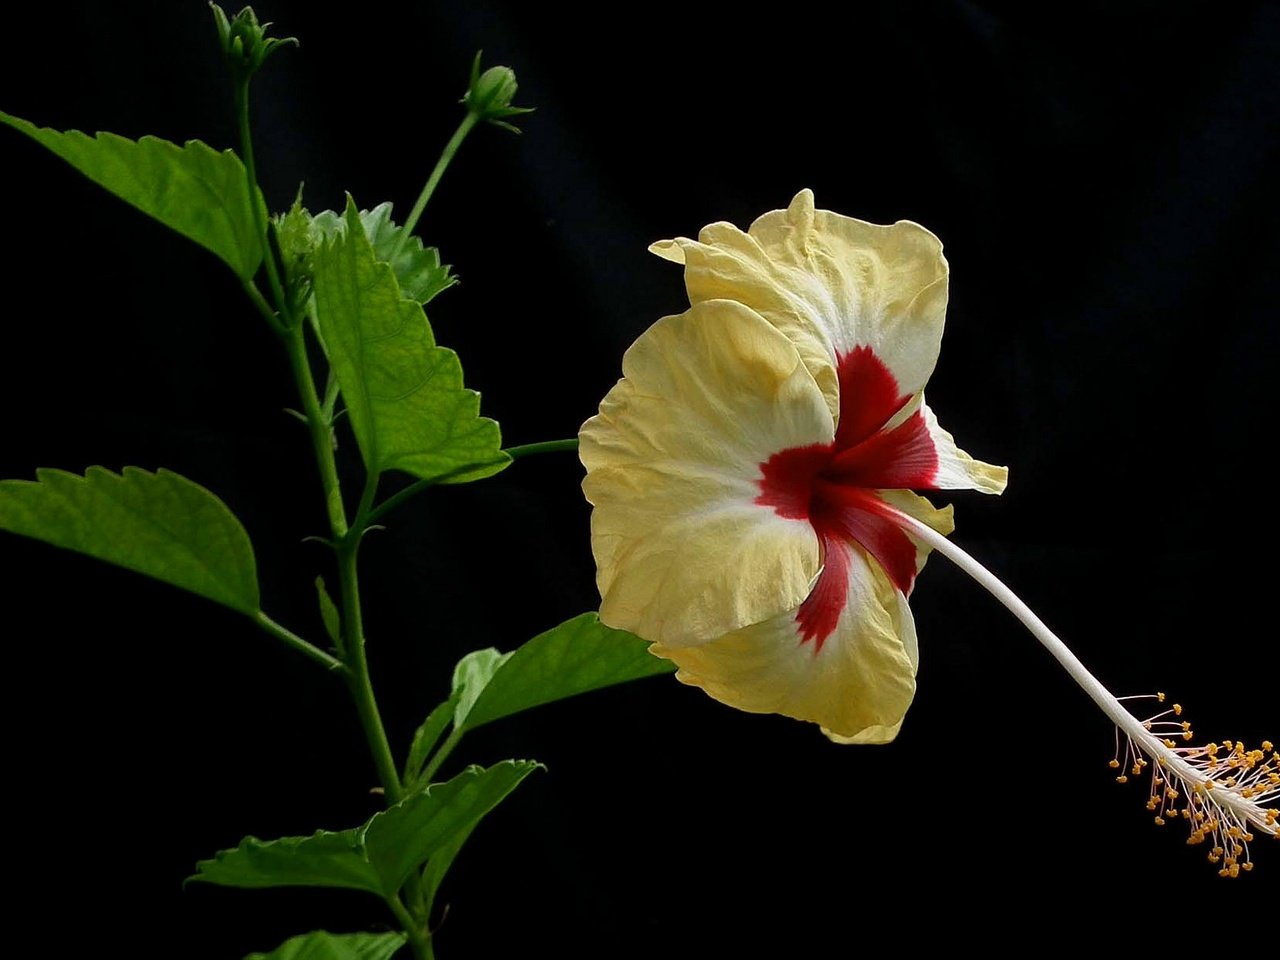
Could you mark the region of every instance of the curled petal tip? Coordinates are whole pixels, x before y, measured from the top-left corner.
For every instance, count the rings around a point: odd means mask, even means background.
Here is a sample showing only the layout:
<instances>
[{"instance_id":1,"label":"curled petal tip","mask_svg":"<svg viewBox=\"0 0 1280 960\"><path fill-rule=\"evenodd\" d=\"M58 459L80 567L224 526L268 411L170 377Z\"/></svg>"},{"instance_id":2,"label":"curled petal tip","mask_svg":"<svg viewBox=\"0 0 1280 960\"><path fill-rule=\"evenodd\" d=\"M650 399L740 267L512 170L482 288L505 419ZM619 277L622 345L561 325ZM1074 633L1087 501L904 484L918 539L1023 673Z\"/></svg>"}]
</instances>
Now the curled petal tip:
<instances>
[{"instance_id":1,"label":"curled petal tip","mask_svg":"<svg viewBox=\"0 0 1280 960\"><path fill-rule=\"evenodd\" d=\"M685 264L685 257L682 246L675 240L662 240L653 243L648 247L648 251L661 258L681 265Z\"/></svg>"}]
</instances>

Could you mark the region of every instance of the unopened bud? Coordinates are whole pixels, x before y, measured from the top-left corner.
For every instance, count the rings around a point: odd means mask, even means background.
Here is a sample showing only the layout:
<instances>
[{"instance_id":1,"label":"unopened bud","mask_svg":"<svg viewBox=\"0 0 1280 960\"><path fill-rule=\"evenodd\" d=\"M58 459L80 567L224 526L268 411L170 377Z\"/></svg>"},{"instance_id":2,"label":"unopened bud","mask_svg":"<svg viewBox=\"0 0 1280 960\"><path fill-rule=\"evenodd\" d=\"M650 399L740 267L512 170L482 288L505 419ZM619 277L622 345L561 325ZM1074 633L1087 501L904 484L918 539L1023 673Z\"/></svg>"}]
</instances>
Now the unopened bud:
<instances>
[{"instance_id":1,"label":"unopened bud","mask_svg":"<svg viewBox=\"0 0 1280 960\"><path fill-rule=\"evenodd\" d=\"M283 45L298 45L297 38L268 38L267 33L271 23L260 23L251 7L245 7L230 20L218 4L210 2L224 55L236 82L244 82L259 70L269 55Z\"/></svg>"},{"instance_id":2,"label":"unopened bud","mask_svg":"<svg viewBox=\"0 0 1280 960\"><path fill-rule=\"evenodd\" d=\"M505 118L531 112L531 108L516 107L512 105L518 86L514 70L505 66L493 66L480 73L481 52L477 54L472 67L470 84L462 101L470 112L479 118L518 132L512 124L504 122Z\"/></svg>"}]
</instances>

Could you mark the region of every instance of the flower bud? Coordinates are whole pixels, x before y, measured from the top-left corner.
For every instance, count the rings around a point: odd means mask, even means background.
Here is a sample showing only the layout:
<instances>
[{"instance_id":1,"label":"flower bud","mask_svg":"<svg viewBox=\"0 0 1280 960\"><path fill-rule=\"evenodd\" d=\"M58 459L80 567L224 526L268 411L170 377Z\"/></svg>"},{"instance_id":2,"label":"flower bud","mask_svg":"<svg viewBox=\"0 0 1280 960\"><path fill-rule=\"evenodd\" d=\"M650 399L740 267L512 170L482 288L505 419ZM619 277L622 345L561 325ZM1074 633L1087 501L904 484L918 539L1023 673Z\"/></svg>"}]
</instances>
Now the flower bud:
<instances>
[{"instance_id":1,"label":"flower bud","mask_svg":"<svg viewBox=\"0 0 1280 960\"><path fill-rule=\"evenodd\" d=\"M318 239L318 231L313 225L313 218L302 204L302 190L300 186L296 199L287 213L273 217L275 237L287 278L291 285L301 286L310 282L313 268L313 257Z\"/></svg>"},{"instance_id":2,"label":"flower bud","mask_svg":"<svg viewBox=\"0 0 1280 960\"><path fill-rule=\"evenodd\" d=\"M505 66L494 66L480 73L481 52L477 54L472 67L470 84L462 101L470 112L477 117L518 132L513 125L503 122L504 118L531 112L531 108L516 107L511 104L518 87L514 70Z\"/></svg>"},{"instance_id":3,"label":"flower bud","mask_svg":"<svg viewBox=\"0 0 1280 960\"><path fill-rule=\"evenodd\" d=\"M282 45L299 44L296 38L268 38L267 33L270 23L260 23L251 7L246 7L229 20L222 8L210 2L223 52L236 83L245 82L257 72L270 54Z\"/></svg>"}]
</instances>

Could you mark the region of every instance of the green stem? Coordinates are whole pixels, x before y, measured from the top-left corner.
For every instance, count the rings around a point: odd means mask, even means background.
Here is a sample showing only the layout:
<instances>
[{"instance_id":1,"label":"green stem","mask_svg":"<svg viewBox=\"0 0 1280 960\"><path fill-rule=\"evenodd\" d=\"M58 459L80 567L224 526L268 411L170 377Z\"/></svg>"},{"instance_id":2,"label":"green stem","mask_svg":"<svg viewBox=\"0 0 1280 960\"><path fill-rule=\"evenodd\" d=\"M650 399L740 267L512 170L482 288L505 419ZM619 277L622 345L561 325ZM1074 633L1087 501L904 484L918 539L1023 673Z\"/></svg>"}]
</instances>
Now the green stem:
<instances>
[{"instance_id":1,"label":"green stem","mask_svg":"<svg viewBox=\"0 0 1280 960\"><path fill-rule=\"evenodd\" d=\"M321 407L325 423L333 428L335 410L339 394L339 386L335 372L330 365L327 376ZM318 341L323 344L314 298L309 298L305 307L305 316L311 327Z\"/></svg>"},{"instance_id":2,"label":"green stem","mask_svg":"<svg viewBox=\"0 0 1280 960\"><path fill-rule=\"evenodd\" d=\"M469 472L477 468L481 464L469 464L456 470L418 480L394 494L376 507L366 511L363 515L363 522L366 529L401 504L428 487L447 482L451 477Z\"/></svg>"},{"instance_id":3,"label":"green stem","mask_svg":"<svg viewBox=\"0 0 1280 960\"><path fill-rule=\"evenodd\" d=\"M377 704L368 668L358 578L358 554L360 539L368 525L361 518L366 514L376 492L378 474L368 475L357 513L357 527L348 526L338 476L330 426L318 397L306 350L306 324L296 324L289 329L284 338L299 391L318 468L321 475L339 569L341 592L342 648L346 669L346 678L388 806L403 798L403 787ZM415 873L408 881L408 892L420 915L425 914L421 880ZM431 957L429 940L422 940L426 950L418 956ZM406 924L405 928L413 943L413 928Z\"/></svg>"},{"instance_id":4,"label":"green stem","mask_svg":"<svg viewBox=\"0 0 1280 960\"><path fill-rule=\"evenodd\" d=\"M285 346L300 398L322 484L339 570L342 606L341 663L261 614L257 619L261 626L295 648L329 665L330 661L344 672L389 807L402 799L404 791L376 701L368 669L357 573L358 549L365 526L350 529L342 497L333 444L331 387L327 387L324 405L318 395L306 345L306 323L296 321L269 242L266 219L256 175L249 124L248 79L236 84L236 104L243 156L256 224L263 247L264 261L277 311L273 312L256 286L247 282L244 289L280 336ZM397 895L388 901L407 935L418 960L433 960L420 876L413 875L406 886L419 915L416 920ZM467 131L461 128L447 148L415 210L415 220ZM367 513L376 492L378 475L368 476L357 516Z\"/></svg>"},{"instance_id":5,"label":"green stem","mask_svg":"<svg viewBox=\"0 0 1280 960\"><path fill-rule=\"evenodd\" d=\"M270 306L258 288L252 280L246 280L243 284L246 293L272 329L279 334L283 334L286 328L276 313Z\"/></svg>"},{"instance_id":6,"label":"green stem","mask_svg":"<svg viewBox=\"0 0 1280 960\"><path fill-rule=\"evenodd\" d=\"M247 77L236 84L236 109L242 156L245 165L249 194L257 231L262 247L263 256L272 295L280 312L280 318L288 325L291 321L288 301L268 238L266 216L257 179L249 119L249 81Z\"/></svg>"},{"instance_id":7,"label":"green stem","mask_svg":"<svg viewBox=\"0 0 1280 960\"><path fill-rule=\"evenodd\" d=\"M425 930L425 926L418 923L398 896L388 897L386 902L408 936L410 945L417 960L434 960L430 934Z\"/></svg>"},{"instance_id":8,"label":"green stem","mask_svg":"<svg viewBox=\"0 0 1280 960\"><path fill-rule=\"evenodd\" d=\"M444 742L437 750L425 767L420 777L420 782L430 783L432 778L462 738L463 732L460 728L454 728Z\"/></svg>"},{"instance_id":9,"label":"green stem","mask_svg":"<svg viewBox=\"0 0 1280 960\"><path fill-rule=\"evenodd\" d=\"M345 656L348 669L347 680L388 805L398 802L403 797L403 788L376 701L369 673L365 649L357 572L358 536L348 536L339 541L337 548L343 612L343 625Z\"/></svg>"},{"instance_id":10,"label":"green stem","mask_svg":"<svg viewBox=\"0 0 1280 960\"><path fill-rule=\"evenodd\" d=\"M330 525L335 541L339 541L346 537L348 529L335 460L330 429L324 418L306 350L304 325L294 325L282 336L289 358L291 367L299 392L303 414L306 420L315 458L321 477Z\"/></svg>"},{"instance_id":11,"label":"green stem","mask_svg":"<svg viewBox=\"0 0 1280 960\"><path fill-rule=\"evenodd\" d=\"M324 418L306 351L305 324L291 326L284 339L297 385L323 487L338 561L342 603L343 651L346 663L348 684L359 715L388 804L396 803L402 795L401 784L374 696L367 665L357 574L357 560L360 530L353 536L346 519L330 432Z\"/></svg>"},{"instance_id":12,"label":"green stem","mask_svg":"<svg viewBox=\"0 0 1280 960\"><path fill-rule=\"evenodd\" d=\"M347 669L343 662L298 636L273 620L260 610L253 619L264 631L278 638L286 644L314 660L329 670L346 673Z\"/></svg>"},{"instance_id":13,"label":"green stem","mask_svg":"<svg viewBox=\"0 0 1280 960\"><path fill-rule=\"evenodd\" d=\"M402 787L374 695L368 670L357 574L357 560L360 531L352 532L347 523L329 425L325 422L306 350L305 323L291 326L284 338L321 478L338 562L342 604L343 652L347 669L347 680L388 804L396 803L402 797ZM376 484L376 477L370 477L371 485Z\"/></svg>"},{"instance_id":14,"label":"green stem","mask_svg":"<svg viewBox=\"0 0 1280 960\"><path fill-rule=\"evenodd\" d=\"M577 438L567 439L541 442L506 448L503 451L513 459L519 459L526 456L550 452L573 451L577 450L580 442Z\"/></svg>"},{"instance_id":15,"label":"green stem","mask_svg":"<svg viewBox=\"0 0 1280 960\"><path fill-rule=\"evenodd\" d=\"M373 509L366 511L363 517L363 524L365 528L375 523L382 517L415 495L428 487L444 483L453 477L467 473L487 464L476 463L467 465L444 474L418 480L393 495ZM501 451L513 460L538 453L577 450L579 440L575 439L549 441L507 448Z\"/></svg>"},{"instance_id":16,"label":"green stem","mask_svg":"<svg viewBox=\"0 0 1280 960\"><path fill-rule=\"evenodd\" d=\"M388 259L394 262L415 228L428 202L449 164L468 134L480 120L479 114L468 112L453 135L446 145L403 226L403 230Z\"/></svg>"},{"instance_id":17,"label":"green stem","mask_svg":"<svg viewBox=\"0 0 1280 960\"><path fill-rule=\"evenodd\" d=\"M331 369L328 374L322 405L322 412L326 422L332 426L339 392L339 386L335 375Z\"/></svg>"},{"instance_id":18,"label":"green stem","mask_svg":"<svg viewBox=\"0 0 1280 960\"><path fill-rule=\"evenodd\" d=\"M369 473L366 477L366 481L356 513L356 517L353 525L355 530L359 531L361 535L368 529L369 523L367 519L371 511L380 479L380 473Z\"/></svg>"}]
</instances>

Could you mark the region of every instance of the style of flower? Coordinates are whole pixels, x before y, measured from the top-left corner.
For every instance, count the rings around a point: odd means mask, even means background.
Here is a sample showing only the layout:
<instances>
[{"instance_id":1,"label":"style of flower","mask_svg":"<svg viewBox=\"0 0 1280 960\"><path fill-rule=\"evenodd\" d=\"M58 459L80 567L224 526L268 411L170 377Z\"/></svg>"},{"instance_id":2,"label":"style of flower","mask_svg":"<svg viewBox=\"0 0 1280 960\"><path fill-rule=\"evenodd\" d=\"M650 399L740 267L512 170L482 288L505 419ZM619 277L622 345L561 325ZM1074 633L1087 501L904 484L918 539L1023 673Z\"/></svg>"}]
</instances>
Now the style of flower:
<instances>
[{"instance_id":1,"label":"style of flower","mask_svg":"<svg viewBox=\"0 0 1280 960\"><path fill-rule=\"evenodd\" d=\"M677 678L736 708L817 722L837 742L885 742L895 737L914 694L919 649L907 598L929 550L905 515L945 535L952 529L951 510L937 510L914 490L970 489L999 494L1008 471L971 459L939 425L921 392L938 358L947 300L948 269L938 238L914 222L877 226L814 207L813 194L805 189L789 205L758 218L746 233L727 223L711 224L694 240L680 238L650 247L657 255L684 265L691 309L655 322L625 353L623 375L579 434L604 622L653 642L653 652L678 664Z\"/></svg>"}]
</instances>

